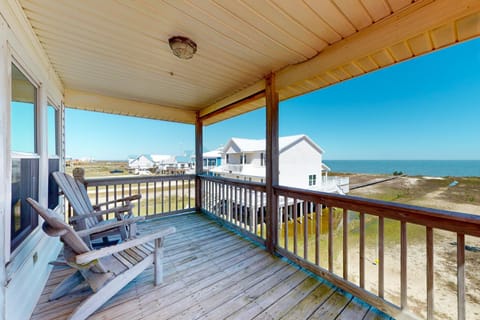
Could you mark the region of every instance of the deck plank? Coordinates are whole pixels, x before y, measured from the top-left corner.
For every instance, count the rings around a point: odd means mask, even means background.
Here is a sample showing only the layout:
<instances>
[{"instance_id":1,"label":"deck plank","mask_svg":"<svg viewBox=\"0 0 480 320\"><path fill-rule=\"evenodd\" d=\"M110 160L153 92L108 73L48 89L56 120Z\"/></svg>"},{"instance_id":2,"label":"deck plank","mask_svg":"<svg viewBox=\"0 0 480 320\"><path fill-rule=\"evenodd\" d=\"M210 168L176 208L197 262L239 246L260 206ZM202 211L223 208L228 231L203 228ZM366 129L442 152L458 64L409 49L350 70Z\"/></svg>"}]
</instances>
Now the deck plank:
<instances>
[{"instance_id":1,"label":"deck plank","mask_svg":"<svg viewBox=\"0 0 480 320\"><path fill-rule=\"evenodd\" d=\"M220 226L215 222L200 214L188 214L158 219L150 219L138 225L140 233L148 233L164 227L175 226L178 231L166 239L164 254L164 282L158 286L153 286L153 267L148 268L92 315L89 319L135 320L162 319L306 319L312 318L331 319L389 319L384 314L326 282L310 276L299 267L267 253L263 248ZM58 283L73 271L64 267L54 267L32 316L34 320L47 319L58 320L67 319L70 313L91 293L90 289L79 287L66 296L56 301L48 301L48 297ZM120 259L124 264L134 263L139 257L144 255L144 251L133 249ZM147 251L152 248L150 243L143 249Z\"/></svg>"}]
</instances>

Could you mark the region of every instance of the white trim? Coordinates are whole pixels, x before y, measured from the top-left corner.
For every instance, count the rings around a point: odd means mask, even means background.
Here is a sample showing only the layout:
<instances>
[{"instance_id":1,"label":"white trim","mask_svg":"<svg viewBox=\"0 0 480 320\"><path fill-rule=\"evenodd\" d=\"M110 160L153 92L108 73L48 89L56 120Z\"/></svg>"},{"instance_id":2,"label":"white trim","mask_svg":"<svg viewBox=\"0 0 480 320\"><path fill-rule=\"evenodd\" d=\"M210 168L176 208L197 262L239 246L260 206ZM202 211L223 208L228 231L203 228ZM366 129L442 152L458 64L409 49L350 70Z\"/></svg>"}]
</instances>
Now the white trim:
<instances>
[{"instance_id":1,"label":"white trim","mask_svg":"<svg viewBox=\"0 0 480 320\"><path fill-rule=\"evenodd\" d=\"M5 320L6 287L3 285L7 279L5 265L10 257L10 227L7 223L7 218L10 214L11 184L11 167L10 144L10 100L11 92L10 85L11 73L10 52L7 41L8 26L0 14L0 234L0 251L0 281L0 310L0 320Z\"/></svg>"}]
</instances>

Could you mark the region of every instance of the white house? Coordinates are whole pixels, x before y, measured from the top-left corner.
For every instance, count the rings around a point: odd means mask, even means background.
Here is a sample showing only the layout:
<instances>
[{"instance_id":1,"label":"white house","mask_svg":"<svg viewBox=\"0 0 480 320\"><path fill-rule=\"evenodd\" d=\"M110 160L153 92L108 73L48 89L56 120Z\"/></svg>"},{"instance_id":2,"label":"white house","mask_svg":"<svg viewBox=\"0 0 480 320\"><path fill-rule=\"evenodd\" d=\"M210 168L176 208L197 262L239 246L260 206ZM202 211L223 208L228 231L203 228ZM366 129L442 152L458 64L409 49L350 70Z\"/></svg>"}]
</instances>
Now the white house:
<instances>
[{"instance_id":1,"label":"white house","mask_svg":"<svg viewBox=\"0 0 480 320\"><path fill-rule=\"evenodd\" d=\"M163 172L175 167L176 167L177 163L175 156L169 155L164 155L152 154L150 156L153 161L158 172Z\"/></svg>"},{"instance_id":2,"label":"white house","mask_svg":"<svg viewBox=\"0 0 480 320\"><path fill-rule=\"evenodd\" d=\"M150 155L141 155L133 159L129 159L128 162L129 169L140 170L147 170L151 169L155 167L155 162Z\"/></svg>"},{"instance_id":3,"label":"white house","mask_svg":"<svg viewBox=\"0 0 480 320\"><path fill-rule=\"evenodd\" d=\"M224 163L223 156L224 155L223 151L223 147L221 147L221 148L203 153L203 165L204 171L209 171L215 168L220 166Z\"/></svg>"},{"instance_id":4,"label":"white house","mask_svg":"<svg viewBox=\"0 0 480 320\"><path fill-rule=\"evenodd\" d=\"M294 136L279 137L279 181L280 185L328 192L347 193L349 188L349 182L347 178L328 177L329 168L322 162L323 158L324 150L306 135L294 135ZM248 180L264 182L265 177L265 161L266 157L265 148L265 139L253 139L231 138L223 149L223 165L211 169L211 172L223 176Z\"/></svg>"}]
</instances>

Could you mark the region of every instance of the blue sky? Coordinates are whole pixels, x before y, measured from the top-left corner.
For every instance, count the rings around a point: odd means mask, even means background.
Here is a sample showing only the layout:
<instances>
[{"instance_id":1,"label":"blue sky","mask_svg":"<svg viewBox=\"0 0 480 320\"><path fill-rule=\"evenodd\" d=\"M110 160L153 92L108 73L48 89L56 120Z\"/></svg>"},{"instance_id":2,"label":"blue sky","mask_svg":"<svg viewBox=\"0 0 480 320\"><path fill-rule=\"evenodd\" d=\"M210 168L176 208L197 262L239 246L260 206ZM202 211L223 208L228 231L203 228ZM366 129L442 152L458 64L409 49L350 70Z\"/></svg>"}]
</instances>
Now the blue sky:
<instances>
[{"instance_id":1,"label":"blue sky","mask_svg":"<svg viewBox=\"0 0 480 320\"><path fill-rule=\"evenodd\" d=\"M379 159L383 160L398 159L437 159L441 160L460 159L480 160L480 38L441 50L302 96L285 101L280 104L280 135L307 134L326 151L324 159ZM76 158L89 157L96 159L125 159L132 154L180 154L185 150L194 150L194 127L190 125L67 109L66 116L66 155ZM208 151L226 143L230 137L265 138L265 108L204 128L204 150Z\"/></svg>"}]
</instances>

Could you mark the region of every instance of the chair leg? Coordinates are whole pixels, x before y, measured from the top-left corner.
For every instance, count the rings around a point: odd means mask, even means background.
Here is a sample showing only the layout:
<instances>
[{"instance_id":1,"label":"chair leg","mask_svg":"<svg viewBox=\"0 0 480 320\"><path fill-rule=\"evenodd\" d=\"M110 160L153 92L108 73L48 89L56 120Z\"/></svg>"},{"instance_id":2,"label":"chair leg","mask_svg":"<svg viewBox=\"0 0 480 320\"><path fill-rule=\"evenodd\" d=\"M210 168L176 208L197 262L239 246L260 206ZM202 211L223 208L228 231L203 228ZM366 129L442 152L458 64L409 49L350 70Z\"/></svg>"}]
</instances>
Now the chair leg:
<instances>
[{"instance_id":1,"label":"chair leg","mask_svg":"<svg viewBox=\"0 0 480 320\"><path fill-rule=\"evenodd\" d=\"M163 265L162 261L163 257L163 238L160 238L155 240L154 258L154 279L155 287L163 282Z\"/></svg>"},{"instance_id":2,"label":"chair leg","mask_svg":"<svg viewBox=\"0 0 480 320\"><path fill-rule=\"evenodd\" d=\"M67 294L73 289L83 282L85 281L85 280L79 271L77 271L62 281L54 290L51 294L49 298L50 301L58 299Z\"/></svg>"},{"instance_id":3,"label":"chair leg","mask_svg":"<svg viewBox=\"0 0 480 320\"><path fill-rule=\"evenodd\" d=\"M128 270L120 274L105 285L95 293L90 296L77 307L69 318L71 320L84 320L92 314L126 285L153 263L153 256L152 254Z\"/></svg>"}]
</instances>

